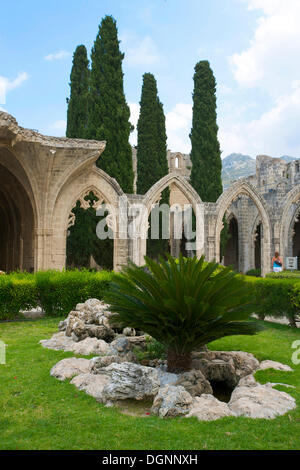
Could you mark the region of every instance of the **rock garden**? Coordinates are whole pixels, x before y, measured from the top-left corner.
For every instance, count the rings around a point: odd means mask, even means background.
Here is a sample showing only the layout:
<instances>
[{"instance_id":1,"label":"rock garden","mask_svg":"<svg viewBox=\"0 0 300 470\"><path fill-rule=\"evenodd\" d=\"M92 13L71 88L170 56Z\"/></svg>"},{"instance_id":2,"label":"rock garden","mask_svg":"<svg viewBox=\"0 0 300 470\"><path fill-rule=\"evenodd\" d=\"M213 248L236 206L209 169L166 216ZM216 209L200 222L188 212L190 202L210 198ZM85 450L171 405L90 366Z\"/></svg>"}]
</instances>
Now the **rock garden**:
<instances>
[{"instance_id":1,"label":"rock garden","mask_svg":"<svg viewBox=\"0 0 300 470\"><path fill-rule=\"evenodd\" d=\"M271 368L283 371L293 371L289 366L276 362L267 360L260 362L252 354L240 351L212 351L203 346L192 351L190 356L191 362L188 370L168 371L168 360L160 358L145 359L145 353L154 340L147 333L132 327L123 327L117 320L109 305L96 299L90 299L77 306L59 326L59 332L53 335L51 339L39 341L43 347L55 350L72 351L77 356L95 356L91 359L73 357L61 360L51 370L49 374L59 380L70 380L73 385L107 406L120 406L120 403L131 401L131 409L143 402L151 403L151 414L165 418L178 416L187 417L195 417L202 421L210 421L228 416L272 419L296 407L295 399L285 392L274 389L275 383L259 384L252 375L257 371Z\"/></svg>"}]
</instances>

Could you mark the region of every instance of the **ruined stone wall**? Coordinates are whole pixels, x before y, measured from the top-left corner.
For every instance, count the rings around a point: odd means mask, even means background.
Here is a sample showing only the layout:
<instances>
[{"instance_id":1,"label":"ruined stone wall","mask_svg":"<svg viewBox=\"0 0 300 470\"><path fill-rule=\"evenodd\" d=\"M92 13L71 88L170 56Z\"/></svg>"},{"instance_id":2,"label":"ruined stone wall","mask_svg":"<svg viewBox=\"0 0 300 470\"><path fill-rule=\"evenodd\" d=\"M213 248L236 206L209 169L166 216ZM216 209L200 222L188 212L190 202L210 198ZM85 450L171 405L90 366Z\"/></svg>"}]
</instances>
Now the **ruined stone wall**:
<instances>
[{"instance_id":1,"label":"ruined stone wall","mask_svg":"<svg viewBox=\"0 0 300 470\"><path fill-rule=\"evenodd\" d=\"M276 249L284 257L300 252L300 224L297 225L300 212L300 170L298 161L288 163L280 159L273 159L267 156L258 156L256 160L256 174L233 183L220 197L216 203L204 203L190 184L191 161L188 155L168 151L169 174L153 185L145 195L125 195L117 182L94 164L105 148L105 142L48 137L28 129L21 128L13 117L0 111L0 268L5 270L20 269L32 270L49 269L61 269L65 266L67 229L74 221L71 211L78 199L84 207L86 194L93 191L100 200L110 206L107 222L114 233L114 269L118 270L131 259L139 265L143 264L147 244L148 218L153 206L159 200L163 190L169 186L171 204L178 204L181 208L187 203L193 208L196 218L197 235L194 246L189 251L200 257L203 253L209 261L220 261L220 237L224 216L236 218L238 230L238 270L244 272L255 267L260 257L263 275L271 270L271 258ZM133 149L133 162L136 189L136 149ZM119 207L125 197L127 207L120 212ZM135 222L135 230L133 238L130 230L130 222ZM135 213L137 206L140 213L138 218Z\"/></svg>"}]
</instances>

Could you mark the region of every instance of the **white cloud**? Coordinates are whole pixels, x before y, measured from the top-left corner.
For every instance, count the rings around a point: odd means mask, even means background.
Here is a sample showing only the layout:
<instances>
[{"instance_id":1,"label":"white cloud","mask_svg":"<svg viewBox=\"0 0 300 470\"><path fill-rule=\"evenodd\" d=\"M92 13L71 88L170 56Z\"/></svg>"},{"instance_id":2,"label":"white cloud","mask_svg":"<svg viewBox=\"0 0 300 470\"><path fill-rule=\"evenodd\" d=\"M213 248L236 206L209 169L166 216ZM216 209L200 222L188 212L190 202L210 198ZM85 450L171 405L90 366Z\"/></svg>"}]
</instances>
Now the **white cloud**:
<instances>
[{"instance_id":1,"label":"white cloud","mask_svg":"<svg viewBox=\"0 0 300 470\"><path fill-rule=\"evenodd\" d=\"M0 104L5 104L6 102L6 96L8 92L20 86L25 81L29 78L28 74L24 72L21 73L20 72L16 79L12 80L2 76L0 76Z\"/></svg>"},{"instance_id":2,"label":"white cloud","mask_svg":"<svg viewBox=\"0 0 300 470\"><path fill-rule=\"evenodd\" d=\"M155 64L159 61L159 56L156 45L151 37L147 36L141 40L137 40L137 38L133 38L135 46L128 45L133 42L128 35L124 35L122 40L124 44L125 48L125 59L129 65L134 66L147 66Z\"/></svg>"},{"instance_id":3,"label":"white cloud","mask_svg":"<svg viewBox=\"0 0 300 470\"><path fill-rule=\"evenodd\" d=\"M137 143L137 130L136 128L139 116L140 109L140 105L136 103L132 102L128 104L130 109L130 120L131 124L133 124L135 128L133 132L130 135L130 141L131 145L135 146Z\"/></svg>"},{"instance_id":4,"label":"white cloud","mask_svg":"<svg viewBox=\"0 0 300 470\"><path fill-rule=\"evenodd\" d=\"M177 103L173 109L166 114L166 131L168 139L168 148L174 151L179 151L185 153L189 153L190 149L190 142L189 135L191 127L192 115L192 105L184 103ZM130 140L131 145L137 145L137 132L136 127L139 115L140 107L138 103L129 103L131 113L130 118L130 122L135 126L135 130L131 133Z\"/></svg>"},{"instance_id":5,"label":"white cloud","mask_svg":"<svg viewBox=\"0 0 300 470\"><path fill-rule=\"evenodd\" d=\"M166 128L168 139L168 148L173 151L179 151L183 153L189 153L191 148L190 142L189 135L191 129L192 117L192 104L181 103L177 103L173 109L166 114Z\"/></svg>"},{"instance_id":6,"label":"white cloud","mask_svg":"<svg viewBox=\"0 0 300 470\"><path fill-rule=\"evenodd\" d=\"M258 20L254 36L247 49L230 57L230 62L237 82L242 86L246 87L261 86L274 96L279 93L283 93L295 78L300 78L300 63L297 59L300 54L300 30L299 26L300 10L300 0L243 0L247 4L249 10L261 10L262 15Z\"/></svg>"},{"instance_id":7,"label":"white cloud","mask_svg":"<svg viewBox=\"0 0 300 470\"><path fill-rule=\"evenodd\" d=\"M300 156L300 141L298 127L298 123L300 119L300 63L297 59L300 54L300 30L299 26L300 10L300 0L240 0L251 10L259 10L259 16L256 27L248 48L231 56L229 60L235 78L239 85L245 89L259 87L266 95L271 102L268 109L259 116L247 122L247 109L243 103L237 106L232 105L232 112L228 109L225 116L221 118L219 124L220 128L219 137L224 156L232 152L241 152L255 156L259 154L267 154L273 156L288 154L294 156Z\"/></svg>"},{"instance_id":8,"label":"white cloud","mask_svg":"<svg viewBox=\"0 0 300 470\"><path fill-rule=\"evenodd\" d=\"M299 122L300 122L300 82L294 82L289 93L279 96L275 101L271 109L265 112L257 119L247 122L243 122L236 120L231 121L227 119L220 123L219 137L224 156L234 152L240 152L248 154L254 157L259 154L266 154L272 156L289 155L296 156L300 156Z\"/></svg>"},{"instance_id":9,"label":"white cloud","mask_svg":"<svg viewBox=\"0 0 300 470\"><path fill-rule=\"evenodd\" d=\"M49 128L51 132L52 135L60 137L64 137L66 132L66 126L67 124L65 120L58 120L51 124Z\"/></svg>"},{"instance_id":10,"label":"white cloud","mask_svg":"<svg viewBox=\"0 0 300 470\"><path fill-rule=\"evenodd\" d=\"M44 57L45 60L47 61L51 61L64 59L70 56L71 54L71 53L64 50L54 53L52 53Z\"/></svg>"}]
</instances>

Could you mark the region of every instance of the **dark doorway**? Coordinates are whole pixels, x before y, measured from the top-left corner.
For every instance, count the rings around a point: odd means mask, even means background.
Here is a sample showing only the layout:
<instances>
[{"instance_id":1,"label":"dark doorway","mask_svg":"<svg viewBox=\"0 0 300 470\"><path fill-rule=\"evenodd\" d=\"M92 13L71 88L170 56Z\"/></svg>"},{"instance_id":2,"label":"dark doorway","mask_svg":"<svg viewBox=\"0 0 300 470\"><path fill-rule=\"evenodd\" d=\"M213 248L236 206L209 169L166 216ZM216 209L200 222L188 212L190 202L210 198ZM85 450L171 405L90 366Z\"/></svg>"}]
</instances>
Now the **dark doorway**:
<instances>
[{"instance_id":1,"label":"dark doorway","mask_svg":"<svg viewBox=\"0 0 300 470\"><path fill-rule=\"evenodd\" d=\"M297 221L294 226L293 246L293 255L294 257L298 257L298 261L299 263L300 251L300 221Z\"/></svg>"},{"instance_id":2,"label":"dark doorway","mask_svg":"<svg viewBox=\"0 0 300 470\"><path fill-rule=\"evenodd\" d=\"M262 228L262 224L260 223L257 227L255 234L255 269L261 269L261 246Z\"/></svg>"},{"instance_id":3,"label":"dark doorway","mask_svg":"<svg viewBox=\"0 0 300 470\"><path fill-rule=\"evenodd\" d=\"M239 269L239 251L238 228L238 223L235 217L232 217L229 223L228 231L229 233L229 239L226 246L224 257L224 264L227 266L233 266L234 269L238 271Z\"/></svg>"}]
</instances>

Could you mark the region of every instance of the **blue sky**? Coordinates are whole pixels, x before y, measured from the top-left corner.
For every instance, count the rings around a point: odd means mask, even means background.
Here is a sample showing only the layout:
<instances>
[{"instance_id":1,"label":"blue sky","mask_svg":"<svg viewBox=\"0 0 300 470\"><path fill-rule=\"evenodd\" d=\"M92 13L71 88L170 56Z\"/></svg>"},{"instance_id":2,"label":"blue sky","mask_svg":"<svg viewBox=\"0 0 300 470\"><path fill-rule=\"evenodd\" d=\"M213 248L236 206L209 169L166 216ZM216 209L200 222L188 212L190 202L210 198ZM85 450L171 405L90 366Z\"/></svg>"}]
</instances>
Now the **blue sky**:
<instances>
[{"instance_id":1,"label":"blue sky","mask_svg":"<svg viewBox=\"0 0 300 470\"><path fill-rule=\"evenodd\" d=\"M86 44L89 54L102 17L110 13L117 20L121 49L126 54L123 64L126 98L132 113L132 122L136 124L143 72L152 72L157 79L160 98L164 105L167 125L168 147L173 151L190 152L189 134L191 125L193 79L194 67L198 60L210 60L217 82L219 138L224 157L232 152L242 152L254 156L259 154L300 156L299 124L300 120L300 0L61 0L33 1L15 0L1 5L0 36L0 107L15 116L21 126L32 128L49 135L64 135L66 116L66 98L69 94L69 79L73 53L77 45ZM134 132L130 142L135 143Z\"/></svg>"}]
</instances>

